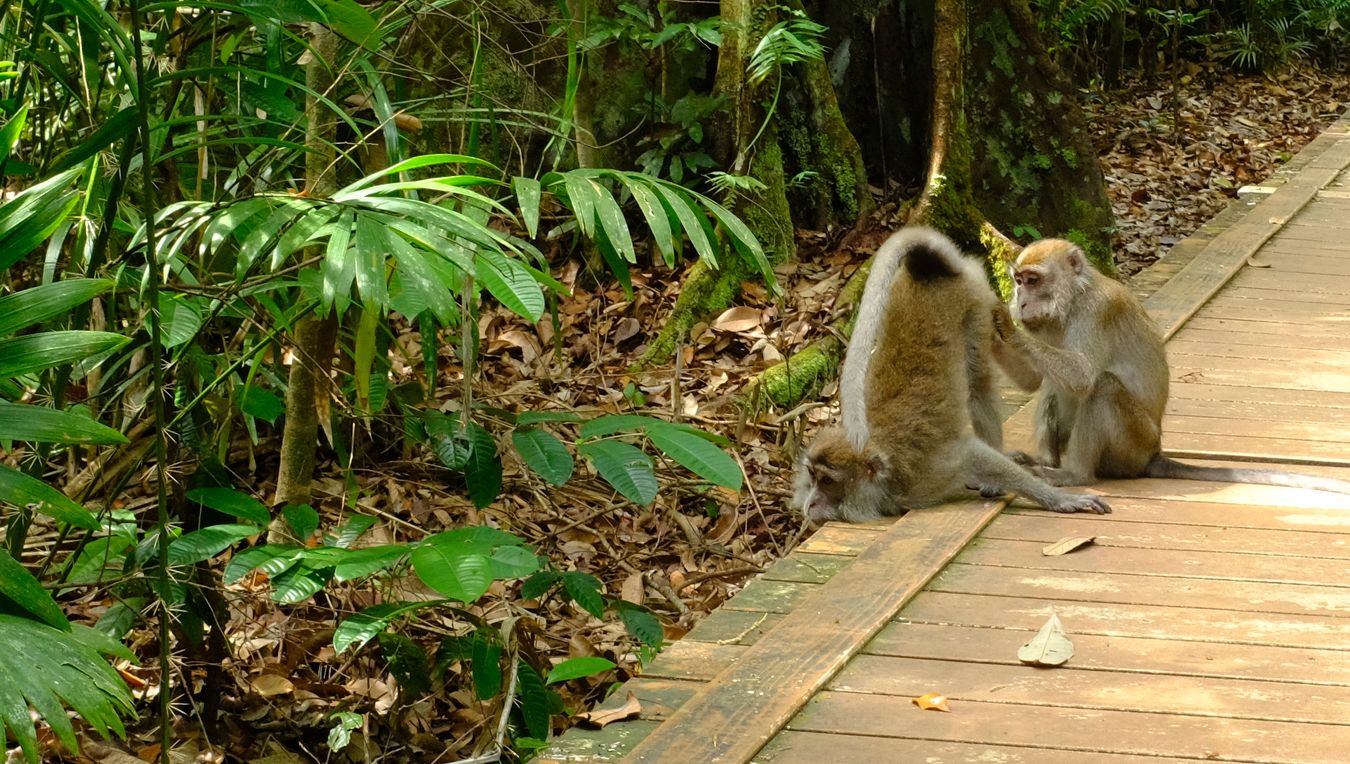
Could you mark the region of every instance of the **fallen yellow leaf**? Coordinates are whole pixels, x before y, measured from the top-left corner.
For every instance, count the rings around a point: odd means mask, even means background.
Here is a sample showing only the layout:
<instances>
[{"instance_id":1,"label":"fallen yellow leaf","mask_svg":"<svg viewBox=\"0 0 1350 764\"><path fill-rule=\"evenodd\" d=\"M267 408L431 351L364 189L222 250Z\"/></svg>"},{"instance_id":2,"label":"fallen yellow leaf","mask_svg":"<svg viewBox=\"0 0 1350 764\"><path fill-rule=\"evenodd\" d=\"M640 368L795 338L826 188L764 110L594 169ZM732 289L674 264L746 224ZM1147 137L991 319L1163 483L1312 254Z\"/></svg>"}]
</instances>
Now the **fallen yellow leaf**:
<instances>
[{"instance_id":1,"label":"fallen yellow leaf","mask_svg":"<svg viewBox=\"0 0 1350 764\"><path fill-rule=\"evenodd\" d=\"M913 703L923 710L933 710L945 712L950 712L947 696L935 692L931 692L916 698L912 699Z\"/></svg>"}]
</instances>

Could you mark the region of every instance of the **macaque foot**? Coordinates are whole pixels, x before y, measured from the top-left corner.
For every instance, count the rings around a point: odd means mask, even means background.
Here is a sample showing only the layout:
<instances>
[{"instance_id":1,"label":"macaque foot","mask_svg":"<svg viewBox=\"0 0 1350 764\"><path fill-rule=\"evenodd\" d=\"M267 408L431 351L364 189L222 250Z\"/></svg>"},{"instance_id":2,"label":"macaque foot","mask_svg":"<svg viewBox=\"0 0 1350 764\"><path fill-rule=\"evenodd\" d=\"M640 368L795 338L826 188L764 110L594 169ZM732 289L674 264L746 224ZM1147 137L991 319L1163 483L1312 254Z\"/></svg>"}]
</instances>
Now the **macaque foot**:
<instances>
[{"instance_id":1,"label":"macaque foot","mask_svg":"<svg viewBox=\"0 0 1350 764\"><path fill-rule=\"evenodd\" d=\"M965 487L969 490L978 492L982 499L994 499L1006 496L1008 492L999 486L970 484Z\"/></svg>"},{"instance_id":2,"label":"macaque foot","mask_svg":"<svg viewBox=\"0 0 1350 764\"><path fill-rule=\"evenodd\" d=\"M1010 460L1019 465L1028 468L1032 468L1040 466L1039 461L1033 456L1023 451L1011 451L1006 454Z\"/></svg>"},{"instance_id":3,"label":"macaque foot","mask_svg":"<svg viewBox=\"0 0 1350 764\"><path fill-rule=\"evenodd\" d=\"M1108 503L1099 496L1087 494L1066 494L1061 500L1047 507L1050 511L1065 513L1085 512L1097 514L1106 514L1112 511Z\"/></svg>"}]
</instances>

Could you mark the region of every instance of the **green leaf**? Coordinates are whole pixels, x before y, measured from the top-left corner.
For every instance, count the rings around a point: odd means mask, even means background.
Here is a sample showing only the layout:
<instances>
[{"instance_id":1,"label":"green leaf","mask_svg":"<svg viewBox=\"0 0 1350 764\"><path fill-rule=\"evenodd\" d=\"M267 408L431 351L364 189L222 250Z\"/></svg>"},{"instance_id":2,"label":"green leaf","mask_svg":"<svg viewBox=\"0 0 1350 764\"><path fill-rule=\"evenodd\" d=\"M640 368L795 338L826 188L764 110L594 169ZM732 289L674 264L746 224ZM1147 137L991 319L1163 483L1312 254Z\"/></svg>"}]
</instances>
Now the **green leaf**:
<instances>
[{"instance_id":1,"label":"green leaf","mask_svg":"<svg viewBox=\"0 0 1350 764\"><path fill-rule=\"evenodd\" d=\"M475 695L479 700L487 700L493 698L501 691L502 677L500 662L502 647L494 632L485 626L475 630L470 661L474 681Z\"/></svg>"},{"instance_id":2,"label":"green leaf","mask_svg":"<svg viewBox=\"0 0 1350 764\"><path fill-rule=\"evenodd\" d=\"M431 690L431 682L428 658L424 650L408 637L398 633L384 632L378 636L381 651L391 674L408 698L420 697Z\"/></svg>"},{"instance_id":3,"label":"green leaf","mask_svg":"<svg viewBox=\"0 0 1350 764\"><path fill-rule=\"evenodd\" d=\"M668 217L657 193L650 187L645 179L621 177L633 196L647 223L651 235L668 266L674 265L678 247Z\"/></svg>"},{"instance_id":4,"label":"green leaf","mask_svg":"<svg viewBox=\"0 0 1350 764\"><path fill-rule=\"evenodd\" d=\"M0 340L0 378L17 376L84 359L120 347L128 342L129 338L110 333L90 331L53 331Z\"/></svg>"},{"instance_id":5,"label":"green leaf","mask_svg":"<svg viewBox=\"0 0 1350 764\"><path fill-rule=\"evenodd\" d=\"M8 335L22 328L35 325L68 313L75 307L82 305L111 288L114 282L106 279L70 279L53 283L35 286L0 298L0 336Z\"/></svg>"},{"instance_id":6,"label":"green leaf","mask_svg":"<svg viewBox=\"0 0 1350 764\"><path fill-rule=\"evenodd\" d=\"M395 564L410 552L406 544L390 544L364 548L350 551L336 564L335 577L340 583L364 577L381 571Z\"/></svg>"},{"instance_id":7,"label":"green leaf","mask_svg":"<svg viewBox=\"0 0 1350 764\"><path fill-rule=\"evenodd\" d=\"M679 187L672 184L658 182L653 184L666 206L676 217L699 257L707 261L708 265L714 268L718 267L717 253L705 232L698 213Z\"/></svg>"},{"instance_id":8,"label":"green leaf","mask_svg":"<svg viewBox=\"0 0 1350 764\"><path fill-rule=\"evenodd\" d=\"M552 570L541 570L527 578L522 584L520 592L521 599L539 599L561 580L561 574Z\"/></svg>"},{"instance_id":9,"label":"green leaf","mask_svg":"<svg viewBox=\"0 0 1350 764\"><path fill-rule=\"evenodd\" d=\"M210 559L220 552L242 539L262 533L264 529L255 525L243 525L223 524L204 528L184 534L170 543L168 551L169 564L175 566L190 565Z\"/></svg>"},{"instance_id":10,"label":"green leaf","mask_svg":"<svg viewBox=\"0 0 1350 764\"><path fill-rule=\"evenodd\" d=\"M628 444L610 440L583 443L578 450L592 461L601 476L625 497L637 504L645 506L654 501L659 488L650 458L640 450Z\"/></svg>"},{"instance_id":11,"label":"green leaf","mask_svg":"<svg viewBox=\"0 0 1350 764\"><path fill-rule=\"evenodd\" d=\"M685 423L672 422L654 417L642 415L605 415L583 423L580 429L580 436L587 439L603 437L611 434L635 432L646 432L655 427L669 428L697 436L716 444L725 446L730 444L730 440L722 436L707 432Z\"/></svg>"},{"instance_id":12,"label":"green leaf","mask_svg":"<svg viewBox=\"0 0 1350 764\"><path fill-rule=\"evenodd\" d=\"M562 485L568 481L574 472L574 461L566 446L557 437L546 431L533 427L523 427L512 431L513 444L525 464L553 485Z\"/></svg>"},{"instance_id":13,"label":"green leaf","mask_svg":"<svg viewBox=\"0 0 1350 764\"><path fill-rule=\"evenodd\" d=\"M492 581L490 559L485 555L466 552L451 545L425 544L412 549L411 560L415 573L429 587L445 597L464 603L472 603L485 593Z\"/></svg>"},{"instance_id":14,"label":"green leaf","mask_svg":"<svg viewBox=\"0 0 1350 764\"><path fill-rule=\"evenodd\" d=\"M664 630L658 618L648 610L634 604L621 601L615 605L620 618L629 632L644 644L653 647L660 647L665 639Z\"/></svg>"},{"instance_id":15,"label":"green leaf","mask_svg":"<svg viewBox=\"0 0 1350 764\"><path fill-rule=\"evenodd\" d=\"M477 508L481 509L491 504L500 493L502 485L503 467L497 452L495 441L489 432L477 424L471 423L469 427L469 436L471 444L469 457L465 465L465 476L468 493Z\"/></svg>"},{"instance_id":16,"label":"green leaf","mask_svg":"<svg viewBox=\"0 0 1350 764\"><path fill-rule=\"evenodd\" d=\"M324 12L326 24L336 32L351 41L373 52L379 49L378 24L375 18L361 5L353 0L309 0Z\"/></svg>"},{"instance_id":17,"label":"green leaf","mask_svg":"<svg viewBox=\"0 0 1350 764\"><path fill-rule=\"evenodd\" d=\"M239 403L240 410L247 415L261 419L274 425L284 412L285 408L282 398L271 391L260 388L251 383L240 388Z\"/></svg>"},{"instance_id":18,"label":"green leaf","mask_svg":"<svg viewBox=\"0 0 1350 764\"><path fill-rule=\"evenodd\" d=\"M79 199L79 195L68 190L70 184L84 169L78 166L54 176L47 180L26 189L0 207L0 271L17 262L48 239L65 220Z\"/></svg>"},{"instance_id":19,"label":"green leaf","mask_svg":"<svg viewBox=\"0 0 1350 764\"><path fill-rule=\"evenodd\" d=\"M587 179L593 187L597 215L606 237L620 255L629 263L636 263L636 255L632 239L623 211L608 189L593 179Z\"/></svg>"},{"instance_id":20,"label":"green leaf","mask_svg":"<svg viewBox=\"0 0 1350 764\"><path fill-rule=\"evenodd\" d=\"M512 181L513 187L524 225L529 236L533 238L537 236L540 214L541 184L537 179L520 176L515 176Z\"/></svg>"},{"instance_id":21,"label":"green leaf","mask_svg":"<svg viewBox=\"0 0 1350 764\"><path fill-rule=\"evenodd\" d=\"M370 515L355 514L350 515L338 531L336 537L332 542L333 546L345 549L350 548L355 541L375 524L376 518Z\"/></svg>"},{"instance_id":22,"label":"green leaf","mask_svg":"<svg viewBox=\"0 0 1350 764\"><path fill-rule=\"evenodd\" d=\"M268 571L269 576L287 569L297 562L304 548L290 544L265 544L244 550L234 555L226 566L223 575L223 582L228 585L237 582L254 569L261 567Z\"/></svg>"},{"instance_id":23,"label":"green leaf","mask_svg":"<svg viewBox=\"0 0 1350 764\"><path fill-rule=\"evenodd\" d=\"M286 520L296 538L303 544L313 537L318 527L320 520L318 514L310 505L303 504L299 505L289 505L282 508L281 513Z\"/></svg>"},{"instance_id":24,"label":"green leaf","mask_svg":"<svg viewBox=\"0 0 1350 764\"><path fill-rule=\"evenodd\" d=\"M25 404L6 404L0 401L0 438L7 440L54 443L69 445L80 444L109 444L128 443L127 439L118 431L94 421L83 415L69 411L61 411Z\"/></svg>"},{"instance_id":25,"label":"green leaf","mask_svg":"<svg viewBox=\"0 0 1350 764\"><path fill-rule=\"evenodd\" d=\"M665 454L694 473L718 485L739 491L742 486L742 473L738 464L732 457L704 438L673 426L653 425L648 428L647 432L653 443Z\"/></svg>"},{"instance_id":26,"label":"green leaf","mask_svg":"<svg viewBox=\"0 0 1350 764\"><path fill-rule=\"evenodd\" d=\"M16 143L25 124L28 112L28 107L25 103L9 120L0 131L0 159L8 159L13 148Z\"/></svg>"},{"instance_id":27,"label":"green leaf","mask_svg":"<svg viewBox=\"0 0 1350 764\"><path fill-rule=\"evenodd\" d=\"M472 446L468 433L460 434L458 426L458 414L447 415L438 411L426 411L423 416L423 423L431 446L438 458L447 468L457 471L463 471L468 463Z\"/></svg>"},{"instance_id":28,"label":"green leaf","mask_svg":"<svg viewBox=\"0 0 1350 764\"><path fill-rule=\"evenodd\" d=\"M100 526L96 518L81 506L42 481L6 466L0 464L0 502L21 506L36 504L39 512L53 517L62 522L89 530L98 530Z\"/></svg>"},{"instance_id":29,"label":"green leaf","mask_svg":"<svg viewBox=\"0 0 1350 764\"><path fill-rule=\"evenodd\" d=\"M373 638L386 629L389 622L398 617L425 608L440 605L443 601L436 600L408 603L384 603L369 607L346 619L338 625L335 631L332 644L336 653L340 655L350 648L359 649Z\"/></svg>"},{"instance_id":30,"label":"green leaf","mask_svg":"<svg viewBox=\"0 0 1350 764\"><path fill-rule=\"evenodd\" d=\"M511 258L490 250L481 250L475 259L477 278L504 306L534 323L541 318L546 307L543 291L529 270Z\"/></svg>"},{"instance_id":31,"label":"green leaf","mask_svg":"<svg viewBox=\"0 0 1350 764\"><path fill-rule=\"evenodd\" d=\"M332 576L332 567L319 568L310 566L302 562L271 578L273 589L272 599L281 604L295 604L307 599L323 589Z\"/></svg>"},{"instance_id":32,"label":"green leaf","mask_svg":"<svg viewBox=\"0 0 1350 764\"><path fill-rule=\"evenodd\" d=\"M543 423L563 422L568 423L580 421L580 417L573 412L557 411L527 411L518 415L515 422L521 426Z\"/></svg>"},{"instance_id":33,"label":"green leaf","mask_svg":"<svg viewBox=\"0 0 1350 764\"><path fill-rule=\"evenodd\" d=\"M616 668L616 663L604 658L591 656L582 656L568 659L554 667L550 672L546 681L548 685L596 675Z\"/></svg>"},{"instance_id":34,"label":"green leaf","mask_svg":"<svg viewBox=\"0 0 1350 764\"><path fill-rule=\"evenodd\" d=\"M600 582L593 575L577 571L569 571L562 574L562 580L564 589L577 604L592 615L598 618L603 617L604 607L604 602L600 592Z\"/></svg>"},{"instance_id":35,"label":"green leaf","mask_svg":"<svg viewBox=\"0 0 1350 764\"><path fill-rule=\"evenodd\" d=\"M527 547L517 546L509 546L497 549L491 556L493 578L502 580L527 577L540 569L539 557Z\"/></svg>"},{"instance_id":36,"label":"green leaf","mask_svg":"<svg viewBox=\"0 0 1350 764\"><path fill-rule=\"evenodd\" d=\"M565 175L562 182L566 190L567 200L582 233L587 238L592 240L595 236L595 189L586 177L574 172L570 172Z\"/></svg>"},{"instance_id":37,"label":"green leaf","mask_svg":"<svg viewBox=\"0 0 1350 764\"><path fill-rule=\"evenodd\" d=\"M36 578L32 575L6 551L0 549L0 595L8 599L28 613L55 628L65 631L70 631L70 625L58 604ZM0 607L5 602L0 599Z\"/></svg>"},{"instance_id":38,"label":"green leaf","mask_svg":"<svg viewBox=\"0 0 1350 764\"><path fill-rule=\"evenodd\" d=\"M126 734L120 716L135 717L133 700L121 678L99 654L71 634L23 617L0 614L0 737L8 729L30 762L38 762L39 748L30 709L35 710L70 751L78 751L78 741L64 707L69 707L103 737Z\"/></svg>"},{"instance_id":39,"label":"green leaf","mask_svg":"<svg viewBox=\"0 0 1350 764\"><path fill-rule=\"evenodd\" d=\"M359 728L364 724L364 717L360 714L348 711L333 712L330 717L335 723L330 729L327 741L330 752L339 753L350 743L350 732Z\"/></svg>"},{"instance_id":40,"label":"green leaf","mask_svg":"<svg viewBox=\"0 0 1350 764\"><path fill-rule=\"evenodd\" d=\"M525 721L525 725L531 736L542 740L547 738L550 732L550 712L549 691L537 671L522 660L517 661L517 682L521 712Z\"/></svg>"},{"instance_id":41,"label":"green leaf","mask_svg":"<svg viewBox=\"0 0 1350 764\"><path fill-rule=\"evenodd\" d=\"M267 525L271 519L271 514L267 507L258 500L239 491L230 488L216 487L194 489L186 492L185 497L217 511L261 525Z\"/></svg>"}]
</instances>

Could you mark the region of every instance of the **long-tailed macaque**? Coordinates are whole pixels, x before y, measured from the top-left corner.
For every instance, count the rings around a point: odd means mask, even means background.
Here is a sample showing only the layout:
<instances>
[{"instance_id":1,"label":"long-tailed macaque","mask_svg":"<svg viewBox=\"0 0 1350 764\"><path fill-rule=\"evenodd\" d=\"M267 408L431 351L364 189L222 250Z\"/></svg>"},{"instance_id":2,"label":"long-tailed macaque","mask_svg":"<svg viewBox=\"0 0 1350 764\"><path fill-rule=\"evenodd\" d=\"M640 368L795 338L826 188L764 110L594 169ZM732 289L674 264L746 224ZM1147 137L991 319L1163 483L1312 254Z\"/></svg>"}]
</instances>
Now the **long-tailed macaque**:
<instances>
[{"instance_id":1,"label":"long-tailed macaque","mask_svg":"<svg viewBox=\"0 0 1350 764\"><path fill-rule=\"evenodd\" d=\"M1161 335L1135 296L1123 285L1093 269L1080 248L1066 240L1048 239L1027 246L1010 269L1015 285L1009 311L998 308L994 323L1001 338L1024 358L1035 373L1010 377L1029 391L1041 387L1037 404L1035 435L1038 452L1034 458L1020 455L1021 460L1052 485L1087 485L1099 479L1149 477L1235 482L1318 489L1350 494L1350 482L1280 471L1190 465L1172 460L1161 453L1162 418L1168 395L1169 372ZM1025 330L1020 332L1010 317L1015 316Z\"/></svg>"},{"instance_id":2,"label":"long-tailed macaque","mask_svg":"<svg viewBox=\"0 0 1350 764\"><path fill-rule=\"evenodd\" d=\"M949 240L925 228L898 232L883 248L895 265L877 264L892 269L872 272L860 311L861 343L856 333L849 355L868 354L861 397L851 381L842 389L846 405L862 398L865 429L861 448L857 444L856 409L845 409L845 427L824 430L806 451L795 476L793 504L812 520L838 519L859 521L935 504L964 495L969 488L1010 490L1054 511L1110 512L1108 505L1097 496L1065 493L1035 478L975 433L971 411L972 345L987 347L990 332L998 303L975 261L963 256ZM887 280L890 289L872 288L872 278ZM988 354L979 362L987 370Z\"/></svg>"}]
</instances>

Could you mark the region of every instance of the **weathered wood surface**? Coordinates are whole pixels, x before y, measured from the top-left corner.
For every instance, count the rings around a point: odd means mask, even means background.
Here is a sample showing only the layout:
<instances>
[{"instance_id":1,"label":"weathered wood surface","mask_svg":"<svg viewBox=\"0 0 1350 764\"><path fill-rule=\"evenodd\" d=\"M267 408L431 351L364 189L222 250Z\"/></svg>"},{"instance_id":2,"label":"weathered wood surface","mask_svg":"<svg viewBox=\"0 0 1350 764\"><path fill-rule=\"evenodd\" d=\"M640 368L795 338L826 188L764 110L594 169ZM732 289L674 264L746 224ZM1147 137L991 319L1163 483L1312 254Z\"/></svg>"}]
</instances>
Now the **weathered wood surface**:
<instances>
[{"instance_id":1,"label":"weathered wood surface","mask_svg":"<svg viewBox=\"0 0 1350 764\"><path fill-rule=\"evenodd\" d=\"M1166 760L1350 762L1350 496L1278 488L1189 481L1136 480L1107 482L1093 488L1112 498L1112 516L1052 516L1018 503L1005 510L977 503L917 512L889 526L827 526L660 656L641 677L625 686L643 702L643 719L593 731L572 730L544 756L545 761L805 762L876 761L1136 762ZM1252 462L1350 478L1350 428L1350 188L1343 173L1350 160L1350 121L1342 121L1297 158L1271 195L1235 223L1179 250L1190 260L1181 270L1164 262L1142 290L1168 279L1146 303L1169 340L1172 394L1165 421L1164 448L1177 455ZM1077 648L1067 665L1050 670L1023 666L1015 654L1054 611ZM1043 556L1042 547L1065 536L1096 536L1096 543L1062 557ZM1005 427L1009 446L1029 446L1030 412L1023 409ZM920 711L910 698L935 690L950 698L952 713Z\"/></svg>"}]
</instances>

